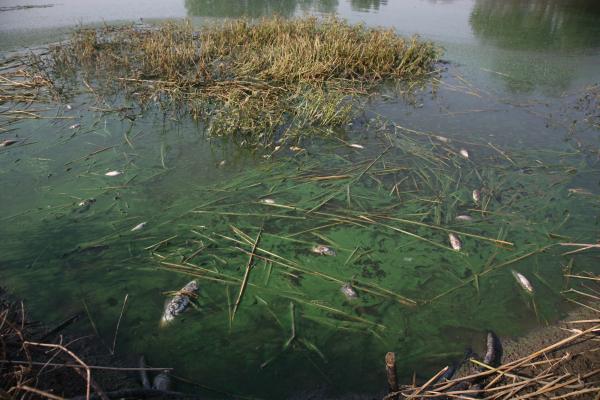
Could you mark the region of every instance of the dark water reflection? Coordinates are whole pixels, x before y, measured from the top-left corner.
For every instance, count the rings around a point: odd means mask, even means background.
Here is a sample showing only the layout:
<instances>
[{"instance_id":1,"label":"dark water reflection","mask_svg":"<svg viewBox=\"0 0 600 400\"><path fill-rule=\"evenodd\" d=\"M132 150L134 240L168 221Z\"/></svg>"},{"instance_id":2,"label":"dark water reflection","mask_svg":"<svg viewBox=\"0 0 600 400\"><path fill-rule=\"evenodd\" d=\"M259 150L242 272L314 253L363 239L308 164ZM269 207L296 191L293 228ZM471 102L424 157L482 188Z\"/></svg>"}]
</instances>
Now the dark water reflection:
<instances>
[{"instance_id":1,"label":"dark water reflection","mask_svg":"<svg viewBox=\"0 0 600 400\"><path fill-rule=\"evenodd\" d=\"M474 34L479 38L492 44L503 48L533 50L556 49L568 51L579 49L598 48L600 44L600 2L585 0L509 0L505 1L485 0L477 0L471 13L470 22Z\"/></svg>"},{"instance_id":2,"label":"dark water reflection","mask_svg":"<svg viewBox=\"0 0 600 400\"><path fill-rule=\"evenodd\" d=\"M367 12L380 10L380 6L387 6L387 0L351 0L351 6L353 10Z\"/></svg>"},{"instance_id":3,"label":"dark water reflection","mask_svg":"<svg viewBox=\"0 0 600 400\"><path fill-rule=\"evenodd\" d=\"M338 0L283 0L279 1L275 0L185 0L185 6L189 16L214 17L222 18L225 17L246 17L255 18L275 14L286 17L290 17L299 12L303 12L314 11L322 13L334 13L338 6Z\"/></svg>"}]
</instances>

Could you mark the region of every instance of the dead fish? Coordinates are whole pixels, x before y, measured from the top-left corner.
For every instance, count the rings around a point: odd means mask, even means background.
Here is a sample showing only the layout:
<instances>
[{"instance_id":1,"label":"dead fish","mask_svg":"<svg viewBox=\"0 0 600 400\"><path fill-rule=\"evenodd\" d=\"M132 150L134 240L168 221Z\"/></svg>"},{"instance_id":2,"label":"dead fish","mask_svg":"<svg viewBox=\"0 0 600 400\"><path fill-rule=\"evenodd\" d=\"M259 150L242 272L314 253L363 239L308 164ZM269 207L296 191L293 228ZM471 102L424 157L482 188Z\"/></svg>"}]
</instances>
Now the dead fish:
<instances>
[{"instance_id":1,"label":"dead fish","mask_svg":"<svg viewBox=\"0 0 600 400\"><path fill-rule=\"evenodd\" d=\"M114 171L110 171L106 173L105 172L105 176L112 177L118 176L122 174L122 172L121 171L113 170Z\"/></svg>"},{"instance_id":2,"label":"dead fish","mask_svg":"<svg viewBox=\"0 0 600 400\"><path fill-rule=\"evenodd\" d=\"M141 382L144 389L151 389L151 387L149 379L147 370L144 369L148 366L146 366L145 359L143 355L141 355L139 360L140 376Z\"/></svg>"},{"instance_id":3,"label":"dead fish","mask_svg":"<svg viewBox=\"0 0 600 400\"><path fill-rule=\"evenodd\" d=\"M68 104L64 107L68 110L72 110L72 106L69 104Z\"/></svg>"},{"instance_id":4,"label":"dead fish","mask_svg":"<svg viewBox=\"0 0 600 400\"><path fill-rule=\"evenodd\" d=\"M288 148L292 151L297 152L304 150L303 148L296 146L291 146Z\"/></svg>"},{"instance_id":5,"label":"dead fish","mask_svg":"<svg viewBox=\"0 0 600 400\"><path fill-rule=\"evenodd\" d=\"M437 135L435 136L434 137L434 138L441 142L446 143L448 143L450 140L446 137L438 135Z\"/></svg>"},{"instance_id":6,"label":"dead fish","mask_svg":"<svg viewBox=\"0 0 600 400\"><path fill-rule=\"evenodd\" d=\"M165 327L175 319L175 317L183 313L187 308L191 302L190 297L196 297L198 290L198 281L192 280L177 292L177 294L170 300L166 302L165 308L160 323L160 327Z\"/></svg>"},{"instance_id":7,"label":"dead fish","mask_svg":"<svg viewBox=\"0 0 600 400\"><path fill-rule=\"evenodd\" d=\"M485 364L495 368L499 366L501 362L503 354L503 348L499 338L493 331L488 331L487 338L487 350L483 361Z\"/></svg>"},{"instance_id":8,"label":"dead fish","mask_svg":"<svg viewBox=\"0 0 600 400\"><path fill-rule=\"evenodd\" d=\"M270 204L268 205L276 204L274 200L269 198L263 198L265 199L261 199L260 202L264 204Z\"/></svg>"},{"instance_id":9,"label":"dead fish","mask_svg":"<svg viewBox=\"0 0 600 400\"><path fill-rule=\"evenodd\" d=\"M456 222L457 221L461 221L468 222L473 221L473 218L471 216L467 215L459 215L455 217Z\"/></svg>"},{"instance_id":10,"label":"dead fish","mask_svg":"<svg viewBox=\"0 0 600 400\"><path fill-rule=\"evenodd\" d=\"M0 143L0 147L7 147L18 142L17 140L12 139L8 139L1 142Z\"/></svg>"},{"instance_id":11,"label":"dead fish","mask_svg":"<svg viewBox=\"0 0 600 400\"><path fill-rule=\"evenodd\" d=\"M479 203L481 199L481 193L478 189L474 189L472 193L472 198L475 203Z\"/></svg>"},{"instance_id":12,"label":"dead fish","mask_svg":"<svg viewBox=\"0 0 600 400\"><path fill-rule=\"evenodd\" d=\"M350 147L358 149L364 149L364 146L359 144L355 144L353 143L348 145L350 146Z\"/></svg>"},{"instance_id":13,"label":"dead fish","mask_svg":"<svg viewBox=\"0 0 600 400\"><path fill-rule=\"evenodd\" d=\"M312 248L311 251L317 254L329 256L336 256L336 253L334 249L330 247L323 245L317 245Z\"/></svg>"},{"instance_id":14,"label":"dead fish","mask_svg":"<svg viewBox=\"0 0 600 400\"><path fill-rule=\"evenodd\" d=\"M154 379L153 382L152 389L156 390L169 391L171 387L171 380L168 374L168 371L165 370L157 375Z\"/></svg>"},{"instance_id":15,"label":"dead fish","mask_svg":"<svg viewBox=\"0 0 600 400\"><path fill-rule=\"evenodd\" d=\"M512 272L514 277L522 288L529 293L532 294L534 290L533 287L528 279L523 275L513 270Z\"/></svg>"},{"instance_id":16,"label":"dead fish","mask_svg":"<svg viewBox=\"0 0 600 400\"><path fill-rule=\"evenodd\" d=\"M459 150L459 153L463 158L468 159L469 159L469 152L465 149L463 148Z\"/></svg>"},{"instance_id":17,"label":"dead fish","mask_svg":"<svg viewBox=\"0 0 600 400\"><path fill-rule=\"evenodd\" d=\"M81 127L81 124L74 124L70 126L69 125L69 129L77 129Z\"/></svg>"},{"instance_id":18,"label":"dead fish","mask_svg":"<svg viewBox=\"0 0 600 400\"><path fill-rule=\"evenodd\" d=\"M340 289L342 293L346 296L346 298L350 300L355 299L359 296L358 295L354 288L353 288L351 284L347 283L340 288Z\"/></svg>"},{"instance_id":19,"label":"dead fish","mask_svg":"<svg viewBox=\"0 0 600 400\"><path fill-rule=\"evenodd\" d=\"M226 160L223 160L219 162L218 165L219 167L223 167L227 164Z\"/></svg>"},{"instance_id":20,"label":"dead fish","mask_svg":"<svg viewBox=\"0 0 600 400\"><path fill-rule=\"evenodd\" d=\"M131 229L131 233L132 232L138 231L142 229L146 226L147 222L143 222L138 224Z\"/></svg>"},{"instance_id":21,"label":"dead fish","mask_svg":"<svg viewBox=\"0 0 600 400\"><path fill-rule=\"evenodd\" d=\"M593 193L585 189L581 188L569 188L568 191L569 194L577 194L588 195L592 195Z\"/></svg>"},{"instance_id":22,"label":"dead fish","mask_svg":"<svg viewBox=\"0 0 600 400\"><path fill-rule=\"evenodd\" d=\"M89 199L86 199L81 201L76 205L80 208L78 208L78 212L82 213L86 211L90 208L92 204L96 202L96 199L92 198Z\"/></svg>"},{"instance_id":23,"label":"dead fish","mask_svg":"<svg viewBox=\"0 0 600 400\"><path fill-rule=\"evenodd\" d=\"M452 233L449 233L448 237L452 248L457 251L460 251L462 247L462 244L459 238L456 234Z\"/></svg>"}]
</instances>

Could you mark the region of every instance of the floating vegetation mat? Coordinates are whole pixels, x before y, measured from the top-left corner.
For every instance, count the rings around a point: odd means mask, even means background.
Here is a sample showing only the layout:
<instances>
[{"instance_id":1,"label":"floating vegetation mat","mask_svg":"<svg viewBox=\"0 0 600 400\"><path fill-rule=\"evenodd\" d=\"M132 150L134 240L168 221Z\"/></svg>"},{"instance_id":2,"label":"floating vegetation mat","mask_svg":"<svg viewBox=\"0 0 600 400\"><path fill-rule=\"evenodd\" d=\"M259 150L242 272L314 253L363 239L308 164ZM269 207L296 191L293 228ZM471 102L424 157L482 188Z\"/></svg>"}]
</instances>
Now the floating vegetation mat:
<instances>
[{"instance_id":1,"label":"floating vegetation mat","mask_svg":"<svg viewBox=\"0 0 600 400\"><path fill-rule=\"evenodd\" d=\"M368 28L362 25L351 25L336 18L323 20L308 17L300 19L267 18L254 23L244 20L236 20L217 25L208 25L195 32L190 24L169 23L156 27L107 27L99 29L83 28L75 32L71 40L55 47L47 54L34 57L31 67L36 74L50 80L56 92L66 96L72 88L84 85L95 95L103 97L118 95L133 99L141 108L155 103L172 110L188 112L206 124L211 134L240 137L245 143L271 145L274 136L306 134L308 128L329 128L342 126L351 120L356 98L369 94L376 83L391 81L415 82L431 74L439 52L433 44L414 37L409 39L398 36L393 30ZM14 81L4 78L5 85ZM18 81L15 88L22 89Z\"/></svg>"}]
</instances>

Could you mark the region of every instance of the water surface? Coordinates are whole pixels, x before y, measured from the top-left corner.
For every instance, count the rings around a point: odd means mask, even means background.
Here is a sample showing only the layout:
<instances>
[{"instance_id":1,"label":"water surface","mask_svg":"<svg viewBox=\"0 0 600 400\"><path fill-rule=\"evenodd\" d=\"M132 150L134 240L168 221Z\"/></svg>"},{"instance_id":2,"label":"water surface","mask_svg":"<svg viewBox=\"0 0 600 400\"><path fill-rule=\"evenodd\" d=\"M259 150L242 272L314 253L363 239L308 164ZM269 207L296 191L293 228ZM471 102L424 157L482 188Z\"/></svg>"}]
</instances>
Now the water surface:
<instances>
[{"instance_id":1,"label":"water surface","mask_svg":"<svg viewBox=\"0 0 600 400\"><path fill-rule=\"evenodd\" d=\"M134 353L145 353L152 364L176 367L177 375L215 390L201 393L226 397L225 392L260 398L287 398L317 388L332 396L354 393L379 394L385 387L381 368L384 352L395 351L402 362L402 378L408 380L414 369L421 378L461 356L467 346L481 346L487 328L506 336L518 336L535 326L557 320L565 309L562 272L571 262L575 270L591 269L597 260L594 256L562 257L554 244L560 240L591 242L597 240L599 187L597 111L585 107L584 94L600 78L600 10L595 1L218 1L198 0L151 2L137 0L123 3L64 1L51 7L0 11L0 48L6 52L59 40L75 25L187 17L200 24L228 17L295 16L336 14L353 22L391 27L405 35L418 34L445 47L441 76L410 96L376 97L341 135L346 143L361 143L366 149L350 148L337 139L297 143L306 150L297 154L285 148L270 157L206 135L201 124L154 108L135 118L124 112L101 113L93 97L86 94L70 99L72 109L54 108L45 115L50 119L24 120L0 136L27 138L27 145L0 149L0 176L4 189L0 191L1 283L26 300L33 316L53 322L80 311L89 317L76 328L89 334L92 319L104 341L110 344L125 295L128 300L116 347L134 363ZM194 276L200 280L199 310L190 310L169 329L157 328L167 291L177 290ZM263 253L256 261L242 304L231 324L231 312L248 259L249 242L260 234ZM431 226L465 232L463 252L449 250L446 233ZM527 274L537 291L531 298L516 285L510 269ZM490 214L482 213L470 197L473 188L486 188ZM345 299L339 288L343 282L352 282L360 293L356 302ZM316 256L310 249L319 242L336 248L336 257ZM473 214L473 223L458 223L452 219L457 212ZM76 203L89 197L97 200L88 210L81 210ZM272 207L259 202L266 197L293 209ZM464 146L473 155L466 161L455 154ZM511 248L494 246L494 238L515 243ZM430 135L443 135L453 140L445 146ZM130 228L146 220L146 229L131 233ZM2 7L37 4L30 1L14 1ZM314 178L346 174L351 178L324 180ZM111 179L103 174L113 169L125 174ZM202 390L178 381L180 390ZM421 222L427 226L408 225L399 219ZM67 128L77 122L82 129ZM125 99L119 105L134 106Z\"/></svg>"}]
</instances>

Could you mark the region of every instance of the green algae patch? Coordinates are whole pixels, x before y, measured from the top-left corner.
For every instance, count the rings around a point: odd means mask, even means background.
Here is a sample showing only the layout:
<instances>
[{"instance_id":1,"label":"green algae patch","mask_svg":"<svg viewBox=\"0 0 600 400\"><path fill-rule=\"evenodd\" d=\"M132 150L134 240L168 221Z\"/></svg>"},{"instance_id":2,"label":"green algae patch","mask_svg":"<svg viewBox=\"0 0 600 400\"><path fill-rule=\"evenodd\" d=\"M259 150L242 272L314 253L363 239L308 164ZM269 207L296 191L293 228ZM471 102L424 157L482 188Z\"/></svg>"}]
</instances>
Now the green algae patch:
<instances>
[{"instance_id":1,"label":"green algae patch","mask_svg":"<svg viewBox=\"0 0 600 400\"><path fill-rule=\"evenodd\" d=\"M70 41L54 48L48 58L38 60L37 66L58 85L71 83L74 75L98 95L116 92L130 96L143 105L158 103L162 106L182 108L206 124L212 135L237 135L250 144L271 145L273 137L310 132L323 134L324 130L307 128L330 128L342 126L351 121L358 99L372 92L377 83L385 81L418 81L432 73L439 51L432 43L415 38L403 38L390 29L368 28L363 25L353 25L336 18L322 20L312 17L288 20L275 17L257 21L235 20L216 25L207 25L196 31L189 23L168 23L155 27L106 27L99 29L79 29Z\"/></svg>"}]
</instances>

